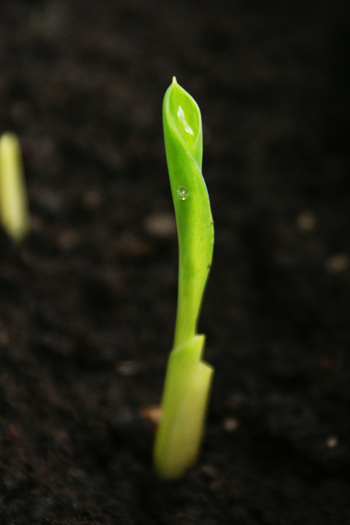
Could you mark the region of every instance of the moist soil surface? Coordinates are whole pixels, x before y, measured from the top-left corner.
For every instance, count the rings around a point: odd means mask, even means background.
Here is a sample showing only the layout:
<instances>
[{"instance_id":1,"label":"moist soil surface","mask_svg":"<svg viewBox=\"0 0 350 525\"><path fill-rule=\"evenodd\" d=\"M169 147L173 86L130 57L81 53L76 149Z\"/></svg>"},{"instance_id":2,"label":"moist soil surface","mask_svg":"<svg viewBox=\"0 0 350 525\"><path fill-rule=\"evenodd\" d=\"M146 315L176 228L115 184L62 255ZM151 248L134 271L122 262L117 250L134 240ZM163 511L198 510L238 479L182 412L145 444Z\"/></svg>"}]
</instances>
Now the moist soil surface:
<instances>
[{"instance_id":1,"label":"moist soil surface","mask_svg":"<svg viewBox=\"0 0 350 525\"><path fill-rule=\"evenodd\" d=\"M349 69L350 44L346 1L192 1L188 0L40 1L11 0L0 4L0 131L16 131L22 146L31 211L31 235L18 247L1 231L0 240L0 525L89 524L313 525L350 524L350 211L349 147L350 141ZM204 121L204 173L211 198L216 234L214 261L198 327L207 337L205 357L216 369L201 455L193 468L179 481L163 482L154 474L152 464L153 426L146 416L160 400L166 363L173 339L177 290L177 240L163 144L161 113L162 98L173 76L198 101Z\"/></svg>"}]
</instances>

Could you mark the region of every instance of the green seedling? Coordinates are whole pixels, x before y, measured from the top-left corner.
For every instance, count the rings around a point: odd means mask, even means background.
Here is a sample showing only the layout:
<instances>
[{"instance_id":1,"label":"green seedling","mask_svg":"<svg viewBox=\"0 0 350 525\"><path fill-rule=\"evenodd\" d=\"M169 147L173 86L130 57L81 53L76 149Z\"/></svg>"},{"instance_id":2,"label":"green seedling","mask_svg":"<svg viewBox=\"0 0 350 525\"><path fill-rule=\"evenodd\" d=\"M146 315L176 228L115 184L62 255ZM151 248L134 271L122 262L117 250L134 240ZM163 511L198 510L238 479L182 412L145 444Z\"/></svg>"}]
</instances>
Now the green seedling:
<instances>
[{"instance_id":1,"label":"green seedling","mask_svg":"<svg viewBox=\"0 0 350 525\"><path fill-rule=\"evenodd\" d=\"M17 243L22 241L29 231L29 209L20 144L15 133L6 132L0 138L0 223L8 235Z\"/></svg>"},{"instance_id":2,"label":"green seedling","mask_svg":"<svg viewBox=\"0 0 350 525\"><path fill-rule=\"evenodd\" d=\"M166 155L177 224L179 251L178 299L174 345L169 358L162 401L160 423L157 431L154 452L155 468L159 475L166 479L177 479L196 461L203 432L203 426L213 373L213 368L202 360L205 340L205 335L197 335L197 323L205 287L212 259L214 236L213 222L208 193L202 174L202 153L203 147L201 113L198 106L194 100L183 88L178 85L175 76L165 95L163 105L163 121Z\"/></svg>"}]
</instances>

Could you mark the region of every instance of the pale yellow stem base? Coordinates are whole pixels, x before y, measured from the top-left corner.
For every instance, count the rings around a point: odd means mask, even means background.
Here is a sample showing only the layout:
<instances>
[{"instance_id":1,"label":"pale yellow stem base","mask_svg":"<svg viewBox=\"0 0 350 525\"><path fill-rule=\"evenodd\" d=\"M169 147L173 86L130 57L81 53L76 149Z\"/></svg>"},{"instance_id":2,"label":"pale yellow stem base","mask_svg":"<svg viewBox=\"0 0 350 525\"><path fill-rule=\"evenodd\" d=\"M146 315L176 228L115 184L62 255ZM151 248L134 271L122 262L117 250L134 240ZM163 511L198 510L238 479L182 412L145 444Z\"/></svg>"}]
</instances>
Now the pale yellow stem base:
<instances>
[{"instance_id":1,"label":"pale yellow stem base","mask_svg":"<svg viewBox=\"0 0 350 525\"><path fill-rule=\"evenodd\" d=\"M181 477L189 467L193 465L197 458L202 437L205 415L210 391L213 372L213 368L201 360L205 337L197 334L189 343L173 349L170 355L162 403L162 412L154 449L154 460L157 473L164 479L175 479Z\"/></svg>"}]
</instances>

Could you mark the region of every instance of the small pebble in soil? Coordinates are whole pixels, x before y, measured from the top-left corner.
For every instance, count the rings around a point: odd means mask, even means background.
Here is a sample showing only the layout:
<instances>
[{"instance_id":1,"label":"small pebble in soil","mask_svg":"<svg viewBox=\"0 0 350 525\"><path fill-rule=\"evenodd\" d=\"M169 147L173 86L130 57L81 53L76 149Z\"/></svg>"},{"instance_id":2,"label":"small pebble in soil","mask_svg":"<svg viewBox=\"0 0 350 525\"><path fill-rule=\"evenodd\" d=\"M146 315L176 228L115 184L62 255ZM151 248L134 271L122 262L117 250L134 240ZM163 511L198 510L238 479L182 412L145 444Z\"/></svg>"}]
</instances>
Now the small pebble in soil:
<instances>
[{"instance_id":1,"label":"small pebble in soil","mask_svg":"<svg viewBox=\"0 0 350 525\"><path fill-rule=\"evenodd\" d=\"M102 204L103 199L101 195L98 191L93 189L89 189L83 194L82 199L82 204L85 209L91 212L92 212L98 209Z\"/></svg>"},{"instance_id":2,"label":"small pebble in soil","mask_svg":"<svg viewBox=\"0 0 350 525\"><path fill-rule=\"evenodd\" d=\"M68 432L64 429L58 429L54 431L53 436L57 443L64 443L68 441L69 440L69 436Z\"/></svg>"},{"instance_id":3,"label":"small pebble in soil","mask_svg":"<svg viewBox=\"0 0 350 525\"><path fill-rule=\"evenodd\" d=\"M125 257L130 258L134 258L141 257L147 255L152 252L153 247L151 243L144 240L137 236L131 232L126 232L118 238L116 247L119 254Z\"/></svg>"},{"instance_id":4,"label":"small pebble in soil","mask_svg":"<svg viewBox=\"0 0 350 525\"><path fill-rule=\"evenodd\" d=\"M154 405L146 407L145 407L141 410L140 414L142 418L148 420L155 426L157 426L159 422L161 414L161 409L160 405Z\"/></svg>"},{"instance_id":5,"label":"small pebble in soil","mask_svg":"<svg viewBox=\"0 0 350 525\"><path fill-rule=\"evenodd\" d=\"M12 491L17 490L26 483L27 479L27 475L25 471L17 467L13 467L10 471L5 474L2 479L2 483L6 491Z\"/></svg>"},{"instance_id":6,"label":"small pebble in soil","mask_svg":"<svg viewBox=\"0 0 350 525\"><path fill-rule=\"evenodd\" d=\"M87 483L88 479L88 477L86 473L82 469L74 467L72 467L68 469L68 475L76 480L82 484L83 484Z\"/></svg>"},{"instance_id":7,"label":"small pebble in soil","mask_svg":"<svg viewBox=\"0 0 350 525\"><path fill-rule=\"evenodd\" d=\"M115 422L122 426L126 426L131 424L135 419L136 415L133 409L132 409L128 407L122 407L118 412L115 418Z\"/></svg>"},{"instance_id":8,"label":"small pebble in soil","mask_svg":"<svg viewBox=\"0 0 350 525\"><path fill-rule=\"evenodd\" d=\"M42 186L37 186L39 187L32 188L31 194L34 202L40 206L44 211L53 215L57 215L63 212L65 205L63 196L57 191L53 191L49 189Z\"/></svg>"},{"instance_id":9,"label":"small pebble in soil","mask_svg":"<svg viewBox=\"0 0 350 525\"><path fill-rule=\"evenodd\" d=\"M58 246L64 250L70 250L78 246L81 240L79 233L72 229L66 229L59 233L57 237L57 242Z\"/></svg>"},{"instance_id":10,"label":"small pebble in soil","mask_svg":"<svg viewBox=\"0 0 350 525\"><path fill-rule=\"evenodd\" d=\"M176 224L174 215L169 213L163 212L165 213L158 213L150 216L146 218L144 223L144 227L147 233L152 236L158 238L169 238L174 236L176 232Z\"/></svg>"},{"instance_id":11,"label":"small pebble in soil","mask_svg":"<svg viewBox=\"0 0 350 525\"><path fill-rule=\"evenodd\" d=\"M139 368L137 363L135 361L129 360L124 360L126 361L121 361L117 364L116 369L121 375L126 376L133 376L137 374Z\"/></svg>"},{"instance_id":12,"label":"small pebble in soil","mask_svg":"<svg viewBox=\"0 0 350 525\"><path fill-rule=\"evenodd\" d=\"M206 475L211 478L215 478L217 475L217 471L214 466L213 466L209 464L205 464L200 467L200 471Z\"/></svg>"},{"instance_id":13,"label":"small pebble in soil","mask_svg":"<svg viewBox=\"0 0 350 525\"><path fill-rule=\"evenodd\" d=\"M238 392L235 392L230 395L225 401L225 406L227 409L234 410L238 409L242 404L245 400L244 395Z\"/></svg>"},{"instance_id":14,"label":"small pebble in soil","mask_svg":"<svg viewBox=\"0 0 350 525\"><path fill-rule=\"evenodd\" d=\"M228 417L223 420L223 428L226 432L231 433L236 431L239 427L239 420L233 417Z\"/></svg>"},{"instance_id":15,"label":"small pebble in soil","mask_svg":"<svg viewBox=\"0 0 350 525\"><path fill-rule=\"evenodd\" d=\"M17 101L13 106L11 111L11 115L13 119L16 123L23 124L27 124L32 121L34 113L33 107L32 106L29 102L23 101Z\"/></svg>"},{"instance_id":16,"label":"small pebble in soil","mask_svg":"<svg viewBox=\"0 0 350 525\"><path fill-rule=\"evenodd\" d=\"M299 230L304 233L309 233L315 230L316 226L316 219L313 213L309 211L302 211L298 216L296 220L296 225Z\"/></svg>"},{"instance_id":17,"label":"small pebble in soil","mask_svg":"<svg viewBox=\"0 0 350 525\"><path fill-rule=\"evenodd\" d=\"M331 435L326 438L326 444L327 448L333 448L337 447L338 443L338 437L335 435Z\"/></svg>"},{"instance_id":18,"label":"small pebble in soil","mask_svg":"<svg viewBox=\"0 0 350 525\"><path fill-rule=\"evenodd\" d=\"M347 254L343 253L340 253L326 260L326 268L330 274L336 274L341 272L347 270L349 266L349 258Z\"/></svg>"},{"instance_id":19,"label":"small pebble in soil","mask_svg":"<svg viewBox=\"0 0 350 525\"><path fill-rule=\"evenodd\" d=\"M32 215L30 218L30 231L36 233L42 232L44 227L44 223L40 217Z\"/></svg>"},{"instance_id":20,"label":"small pebble in soil","mask_svg":"<svg viewBox=\"0 0 350 525\"><path fill-rule=\"evenodd\" d=\"M10 338L8 333L5 328L1 327L0 328L0 346L6 346L9 344L10 340Z\"/></svg>"}]
</instances>

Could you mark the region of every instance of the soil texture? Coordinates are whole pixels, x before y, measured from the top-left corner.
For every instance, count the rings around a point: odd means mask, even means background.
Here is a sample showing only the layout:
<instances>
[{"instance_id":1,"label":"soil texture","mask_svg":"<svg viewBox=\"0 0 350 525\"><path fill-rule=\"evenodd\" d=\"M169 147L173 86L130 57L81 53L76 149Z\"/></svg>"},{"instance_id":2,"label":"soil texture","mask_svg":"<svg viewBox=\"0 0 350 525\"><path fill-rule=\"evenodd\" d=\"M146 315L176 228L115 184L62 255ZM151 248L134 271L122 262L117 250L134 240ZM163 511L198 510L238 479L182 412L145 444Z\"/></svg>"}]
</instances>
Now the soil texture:
<instances>
[{"instance_id":1,"label":"soil texture","mask_svg":"<svg viewBox=\"0 0 350 525\"><path fill-rule=\"evenodd\" d=\"M350 41L347 1L160 0L42 0L13 0L0 3L0 132L16 131L22 145L31 211L31 235L18 247L1 230L0 239L0 525L346 525L350 524L350 189L349 166L350 122L349 83ZM173 75L200 105L204 126L204 173L211 199L216 235L214 259L198 329L207 335L205 359L216 368L202 451L196 465L178 482L158 480L152 468L153 427L143 413L160 401L167 357L172 345L177 296L177 242L162 134L161 101Z\"/></svg>"}]
</instances>

